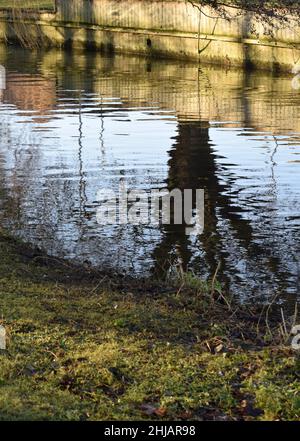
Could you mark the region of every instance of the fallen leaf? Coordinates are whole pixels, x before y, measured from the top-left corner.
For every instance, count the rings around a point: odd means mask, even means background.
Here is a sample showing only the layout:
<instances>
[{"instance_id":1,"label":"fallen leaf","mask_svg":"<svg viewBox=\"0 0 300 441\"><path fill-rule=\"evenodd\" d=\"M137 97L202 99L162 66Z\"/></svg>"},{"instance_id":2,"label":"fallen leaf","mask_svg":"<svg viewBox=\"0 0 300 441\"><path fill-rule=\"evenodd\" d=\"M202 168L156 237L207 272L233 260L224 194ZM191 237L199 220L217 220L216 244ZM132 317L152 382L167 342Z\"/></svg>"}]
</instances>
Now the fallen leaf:
<instances>
[{"instance_id":1,"label":"fallen leaf","mask_svg":"<svg viewBox=\"0 0 300 441\"><path fill-rule=\"evenodd\" d=\"M167 409L163 407L155 407L154 405L148 404L143 404L142 406L141 404L141 409L145 414L150 415L148 416L155 415L161 417L165 416L167 412Z\"/></svg>"}]
</instances>

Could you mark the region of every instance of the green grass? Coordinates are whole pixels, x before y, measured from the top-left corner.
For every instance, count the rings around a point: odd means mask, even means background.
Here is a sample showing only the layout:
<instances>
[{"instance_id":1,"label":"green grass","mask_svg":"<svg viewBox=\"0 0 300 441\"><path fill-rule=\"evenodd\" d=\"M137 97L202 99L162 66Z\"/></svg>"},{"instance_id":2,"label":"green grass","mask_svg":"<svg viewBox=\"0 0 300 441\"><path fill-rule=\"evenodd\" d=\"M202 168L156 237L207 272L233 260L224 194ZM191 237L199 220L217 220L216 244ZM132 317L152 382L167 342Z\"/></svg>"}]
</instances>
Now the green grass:
<instances>
[{"instance_id":1,"label":"green grass","mask_svg":"<svg viewBox=\"0 0 300 441\"><path fill-rule=\"evenodd\" d=\"M77 268L57 260L52 260L7 237L0 235L0 322L8 331L8 350L0 352L0 420L57 420L214 419L300 419L300 385L298 377L299 368L296 355L291 349L275 341L266 343L264 327L257 327L258 312L249 308L233 311L231 299L219 300L220 288L215 289L209 282L196 283L194 275L185 276L179 284L157 284L140 281L120 280Z\"/></svg>"},{"instance_id":2,"label":"green grass","mask_svg":"<svg viewBox=\"0 0 300 441\"><path fill-rule=\"evenodd\" d=\"M32 9L54 9L55 7L55 1L47 0L0 0L0 9L10 9L18 8L27 9L25 8Z\"/></svg>"}]
</instances>

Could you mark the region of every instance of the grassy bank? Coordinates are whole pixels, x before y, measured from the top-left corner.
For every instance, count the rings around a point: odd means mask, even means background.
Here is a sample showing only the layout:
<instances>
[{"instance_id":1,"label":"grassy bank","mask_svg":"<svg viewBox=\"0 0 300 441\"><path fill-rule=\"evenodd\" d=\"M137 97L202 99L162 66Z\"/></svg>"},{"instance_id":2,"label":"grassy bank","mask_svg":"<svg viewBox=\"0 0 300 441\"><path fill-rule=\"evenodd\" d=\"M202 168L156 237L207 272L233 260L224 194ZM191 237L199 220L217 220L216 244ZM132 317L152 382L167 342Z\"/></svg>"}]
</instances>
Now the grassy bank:
<instances>
[{"instance_id":1,"label":"grassy bank","mask_svg":"<svg viewBox=\"0 0 300 441\"><path fill-rule=\"evenodd\" d=\"M259 320L259 310L235 308L231 300L220 294L218 287L198 281L192 277L183 277L179 285L168 286L117 279L72 267L65 263L43 257L38 253L2 235L0 239L0 318L8 333L8 348L0 353L0 420L7 420L171 419L300 419L300 389L297 357L289 345L283 346L275 331L267 335L265 320Z\"/></svg>"},{"instance_id":2,"label":"grassy bank","mask_svg":"<svg viewBox=\"0 0 300 441\"><path fill-rule=\"evenodd\" d=\"M0 0L0 9L50 9L54 9L55 7L55 1L49 0Z\"/></svg>"}]
</instances>

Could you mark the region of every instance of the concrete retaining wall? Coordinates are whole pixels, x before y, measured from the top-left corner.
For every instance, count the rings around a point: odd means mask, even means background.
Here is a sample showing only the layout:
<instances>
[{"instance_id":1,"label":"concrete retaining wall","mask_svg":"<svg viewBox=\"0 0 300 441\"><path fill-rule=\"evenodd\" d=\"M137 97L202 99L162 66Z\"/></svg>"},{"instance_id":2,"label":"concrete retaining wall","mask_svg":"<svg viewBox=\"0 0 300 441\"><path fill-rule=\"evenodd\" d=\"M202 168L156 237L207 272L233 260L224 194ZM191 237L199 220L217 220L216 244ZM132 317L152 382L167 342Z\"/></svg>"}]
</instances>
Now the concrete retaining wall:
<instances>
[{"instance_id":1,"label":"concrete retaining wall","mask_svg":"<svg viewBox=\"0 0 300 441\"><path fill-rule=\"evenodd\" d=\"M44 43L61 46L66 45L78 48L91 47L97 50L138 53L156 56L171 57L232 65L242 65L246 64L261 68L290 70L300 57L300 26L292 15L287 26L278 23L273 35L269 35L268 26L257 21L251 13L241 14L234 9L228 9L231 15L231 21L218 17L215 11L208 7L200 9L198 4L187 0L57 0L55 13L41 13L34 17L27 13L24 19L27 33L41 42L43 36ZM15 38L17 22L13 22L7 11L0 14L0 37Z\"/></svg>"}]
</instances>

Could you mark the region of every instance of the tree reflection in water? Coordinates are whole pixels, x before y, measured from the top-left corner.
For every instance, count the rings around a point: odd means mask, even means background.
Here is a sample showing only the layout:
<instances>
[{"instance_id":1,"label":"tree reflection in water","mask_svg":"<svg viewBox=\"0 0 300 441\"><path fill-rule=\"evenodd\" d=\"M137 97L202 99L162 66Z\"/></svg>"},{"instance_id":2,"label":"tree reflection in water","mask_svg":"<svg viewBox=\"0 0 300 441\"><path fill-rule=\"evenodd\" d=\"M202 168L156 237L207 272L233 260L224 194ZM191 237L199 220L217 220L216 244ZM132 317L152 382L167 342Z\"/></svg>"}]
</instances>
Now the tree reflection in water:
<instances>
[{"instance_id":1,"label":"tree reflection in water","mask_svg":"<svg viewBox=\"0 0 300 441\"><path fill-rule=\"evenodd\" d=\"M297 178L300 128L300 98L292 97L288 79L271 77L261 73L246 74L241 71L224 71L214 68L203 68L198 82L198 65L183 66L174 62L152 62L139 58L79 56L55 51L27 55L26 51L15 49L15 56L0 52L0 63L6 63L8 74L7 88L2 94L0 129L1 205L1 222L15 234L41 246L50 253L134 274L163 275L179 261L185 270L191 270L203 277L211 276L219 267L219 278L241 297L274 296L274 291L296 293L299 287L298 249L299 217L299 182ZM99 186L115 188L121 175L131 188L205 189L205 230L199 237L186 236L185 225L165 225L158 228L139 226L100 227L96 222L97 202L95 198Z\"/></svg>"}]
</instances>

